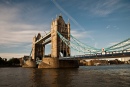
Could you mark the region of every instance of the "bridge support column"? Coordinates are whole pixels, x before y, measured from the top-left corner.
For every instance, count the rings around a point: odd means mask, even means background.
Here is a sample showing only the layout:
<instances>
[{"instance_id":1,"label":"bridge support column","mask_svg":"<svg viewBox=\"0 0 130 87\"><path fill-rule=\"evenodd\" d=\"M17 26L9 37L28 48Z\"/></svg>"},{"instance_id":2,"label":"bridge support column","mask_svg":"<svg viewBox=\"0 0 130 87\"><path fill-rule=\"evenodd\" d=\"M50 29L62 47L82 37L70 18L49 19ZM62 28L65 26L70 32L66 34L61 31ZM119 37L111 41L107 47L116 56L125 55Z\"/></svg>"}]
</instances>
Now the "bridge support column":
<instances>
[{"instance_id":1,"label":"bridge support column","mask_svg":"<svg viewBox=\"0 0 130 87\"><path fill-rule=\"evenodd\" d=\"M59 50L59 46L58 42L59 42L57 33L58 29L58 21L56 20L52 22L51 29L51 57L56 58L57 58L59 57L58 53L59 55L59 51L58 48Z\"/></svg>"},{"instance_id":2,"label":"bridge support column","mask_svg":"<svg viewBox=\"0 0 130 87\"><path fill-rule=\"evenodd\" d=\"M32 59L35 60L35 49L36 51L35 46L36 48L35 44L36 40L36 36L33 37L32 48Z\"/></svg>"},{"instance_id":3,"label":"bridge support column","mask_svg":"<svg viewBox=\"0 0 130 87\"><path fill-rule=\"evenodd\" d=\"M42 61L38 66L38 68L59 68L59 60L55 59L57 58L53 58L49 57L51 58L43 58Z\"/></svg>"},{"instance_id":4,"label":"bridge support column","mask_svg":"<svg viewBox=\"0 0 130 87\"><path fill-rule=\"evenodd\" d=\"M43 59L45 55L45 45L43 45Z\"/></svg>"},{"instance_id":5,"label":"bridge support column","mask_svg":"<svg viewBox=\"0 0 130 87\"><path fill-rule=\"evenodd\" d=\"M58 60L54 58L43 58L42 62L38 65L38 68L78 68L79 66L79 61L77 60Z\"/></svg>"}]
</instances>

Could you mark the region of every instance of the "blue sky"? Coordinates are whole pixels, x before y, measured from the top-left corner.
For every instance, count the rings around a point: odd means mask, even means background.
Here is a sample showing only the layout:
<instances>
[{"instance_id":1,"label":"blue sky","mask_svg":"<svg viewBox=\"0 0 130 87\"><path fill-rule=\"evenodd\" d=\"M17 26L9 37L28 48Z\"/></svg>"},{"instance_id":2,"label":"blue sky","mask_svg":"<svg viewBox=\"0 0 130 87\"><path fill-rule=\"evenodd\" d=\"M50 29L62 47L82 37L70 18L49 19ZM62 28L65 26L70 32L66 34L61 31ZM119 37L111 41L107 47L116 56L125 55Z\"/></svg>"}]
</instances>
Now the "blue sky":
<instances>
[{"instance_id":1,"label":"blue sky","mask_svg":"<svg viewBox=\"0 0 130 87\"><path fill-rule=\"evenodd\" d=\"M24 55L29 55L31 50L33 36L40 32L43 36L45 34L44 31L49 32L50 30L50 25L53 17L53 19L55 19L57 14L58 15L61 13L65 21L68 22L68 19L70 19L71 29L71 34L77 38L77 39L86 44L94 47L101 48L105 48L115 44L124 40L128 38L130 38L130 0L0 0L0 56L9 58L16 57L21 57Z\"/></svg>"}]
</instances>

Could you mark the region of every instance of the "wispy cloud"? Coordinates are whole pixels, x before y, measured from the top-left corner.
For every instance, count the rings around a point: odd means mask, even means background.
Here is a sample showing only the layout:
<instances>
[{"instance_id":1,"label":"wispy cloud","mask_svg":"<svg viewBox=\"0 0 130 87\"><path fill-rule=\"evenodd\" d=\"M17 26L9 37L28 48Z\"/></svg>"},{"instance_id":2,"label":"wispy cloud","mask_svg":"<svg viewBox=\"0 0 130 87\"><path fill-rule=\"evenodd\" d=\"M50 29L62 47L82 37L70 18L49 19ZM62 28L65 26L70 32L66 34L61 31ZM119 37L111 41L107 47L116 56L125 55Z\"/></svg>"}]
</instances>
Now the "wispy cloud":
<instances>
[{"instance_id":1,"label":"wispy cloud","mask_svg":"<svg viewBox=\"0 0 130 87\"><path fill-rule=\"evenodd\" d=\"M108 46L112 46L120 42L111 42L111 44L110 42Z\"/></svg>"},{"instance_id":2,"label":"wispy cloud","mask_svg":"<svg viewBox=\"0 0 130 87\"><path fill-rule=\"evenodd\" d=\"M110 25L106 25L108 26L105 28L109 29L110 27Z\"/></svg>"},{"instance_id":3,"label":"wispy cloud","mask_svg":"<svg viewBox=\"0 0 130 87\"><path fill-rule=\"evenodd\" d=\"M75 38L80 39L84 39L91 38L89 39L93 40L95 39L91 36L92 32L93 31L78 31L77 29L73 30L75 29L71 30L71 33Z\"/></svg>"},{"instance_id":4,"label":"wispy cloud","mask_svg":"<svg viewBox=\"0 0 130 87\"><path fill-rule=\"evenodd\" d=\"M12 57L16 57L23 56L23 54L28 54L28 53L23 53L23 50L25 50L25 52L27 52L27 49L30 52L31 47L32 39L37 33L41 33L43 35L45 34L44 31L48 32L49 30L50 32L50 24L45 22L39 23L38 18L39 20L38 16L34 17L31 17L33 12L35 12L37 9L34 8L31 12L31 9L30 12L23 14L20 14L27 9L24 8L24 5L20 5L20 6L17 4L13 5L9 2L5 2L6 4L7 5L3 5L1 3L0 8L0 53L1 51L0 56L2 57L6 57L10 58L12 55ZM23 16L27 16L28 15L31 16L27 18L33 18L33 21L28 19L24 19ZM11 4L10 5L9 7L7 4ZM33 23L36 21L37 21L37 23ZM47 19L45 16L44 19ZM17 53L17 52L21 52L22 53ZM28 22L31 21L33 22ZM26 15L24 14L28 14ZM39 11L40 13L40 10ZM37 12L38 14L38 11ZM11 49L13 50L10 50ZM3 53L4 52L6 53Z\"/></svg>"},{"instance_id":5,"label":"wispy cloud","mask_svg":"<svg viewBox=\"0 0 130 87\"><path fill-rule=\"evenodd\" d=\"M19 58L23 57L25 55L29 55L26 53L0 53L0 57L5 58L14 58L12 57L17 58L15 57Z\"/></svg>"},{"instance_id":6,"label":"wispy cloud","mask_svg":"<svg viewBox=\"0 0 130 87\"><path fill-rule=\"evenodd\" d=\"M120 28L115 25L113 27L112 25L108 25L107 24L106 29L118 30Z\"/></svg>"},{"instance_id":7,"label":"wispy cloud","mask_svg":"<svg viewBox=\"0 0 130 87\"><path fill-rule=\"evenodd\" d=\"M5 44L18 43L22 43L31 42L33 36L38 33L40 32L41 33L44 35L44 31L48 32L49 30L47 29L50 29L49 26L50 28L49 24L44 23L42 24L35 24L27 23L20 18L21 12L21 6L19 9L16 5L16 7L11 7L11 8L7 6L2 6L0 10L0 36L1 34L0 40L0 44Z\"/></svg>"},{"instance_id":8,"label":"wispy cloud","mask_svg":"<svg viewBox=\"0 0 130 87\"><path fill-rule=\"evenodd\" d=\"M119 4L120 2L120 0L102 0L94 1L96 0L92 0L85 3L83 0L81 4L82 4L79 8L84 10L87 11L91 12L91 14L96 15L102 16L106 16L114 12L114 11L119 9L125 5Z\"/></svg>"},{"instance_id":9,"label":"wispy cloud","mask_svg":"<svg viewBox=\"0 0 130 87\"><path fill-rule=\"evenodd\" d=\"M97 48L98 43L96 41L94 47Z\"/></svg>"}]
</instances>

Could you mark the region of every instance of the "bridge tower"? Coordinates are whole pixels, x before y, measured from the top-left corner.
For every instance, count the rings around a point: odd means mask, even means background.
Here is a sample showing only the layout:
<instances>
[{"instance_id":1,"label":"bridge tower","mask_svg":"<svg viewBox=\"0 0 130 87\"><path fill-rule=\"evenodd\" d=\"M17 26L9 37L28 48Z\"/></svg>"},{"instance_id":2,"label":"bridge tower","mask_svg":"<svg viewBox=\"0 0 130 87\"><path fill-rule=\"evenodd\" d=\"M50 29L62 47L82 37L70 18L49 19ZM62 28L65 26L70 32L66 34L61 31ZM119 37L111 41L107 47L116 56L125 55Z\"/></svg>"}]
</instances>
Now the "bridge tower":
<instances>
[{"instance_id":1,"label":"bridge tower","mask_svg":"<svg viewBox=\"0 0 130 87\"><path fill-rule=\"evenodd\" d=\"M62 56L65 57L70 56L70 47L65 44L60 37L59 38L58 32L64 37L68 40L70 41L70 23L65 23L65 22L62 17L61 15L56 18L56 19L52 21L51 26L51 31L44 36L41 36L41 35L39 32L38 35L33 38L32 53L32 57L33 61L36 61L36 58L42 59L42 61L38 66L38 68L68 68L72 67L74 68L78 68L78 61L72 60L62 60L58 59ZM43 56L45 55L45 45L49 43L51 43L51 55L47 56ZM25 67L29 67L33 65L35 65L31 63L33 62L30 62L24 65L28 65Z\"/></svg>"},{"instance_id":2,"label":"bridge tower","mask_svg":"<svg viewBox=\"0 0 130 87\"><path fill-rule=\"evenodd\" d=\"M57 33L57 31L61 34L67 39L70 40L70 25L69 21L68 24L65 23L62 17L63 16L60 16L56 18L56 19L52 21L51 26L51 57L55 58L59 58L61 55L61 53L63 57L71 56L70 55L70 49L59 37Z\"/></svg>"},{"instance_id":3,"label":"bridge tower","mask_svg":"<svg viewBox=\"0 0 130 87\"><path fill-rule=\"evenodd\" d=\"M35 62L37 57L38 58L41 60L42 59L44 55L45 45L44 45L41 43L35 44L35 42L41 38L41 34L39 32L38 35L33 37L32 48L32 58Z\"/></svg>"}]
</instances>

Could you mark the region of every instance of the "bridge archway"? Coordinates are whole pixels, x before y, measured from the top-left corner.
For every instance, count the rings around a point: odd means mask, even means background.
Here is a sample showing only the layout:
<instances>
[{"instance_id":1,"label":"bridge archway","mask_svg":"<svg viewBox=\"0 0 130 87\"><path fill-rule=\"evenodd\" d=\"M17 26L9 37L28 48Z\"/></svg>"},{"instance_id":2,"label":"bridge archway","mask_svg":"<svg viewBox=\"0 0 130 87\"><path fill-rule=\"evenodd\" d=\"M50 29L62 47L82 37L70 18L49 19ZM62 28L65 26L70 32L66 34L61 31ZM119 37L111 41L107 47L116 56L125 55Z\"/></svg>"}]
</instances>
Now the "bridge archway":
<instances>
[{"instance_id":1,"label":"bridge archway","mask_svg":"<svg viewBox=\"0 0 130 87\"><path fill-rule=\"evenodd\" d=\"M61 53L63 57L67 57L67 55L66 51L62 50L61 49Z\"/></svg>"}]
</instances>

